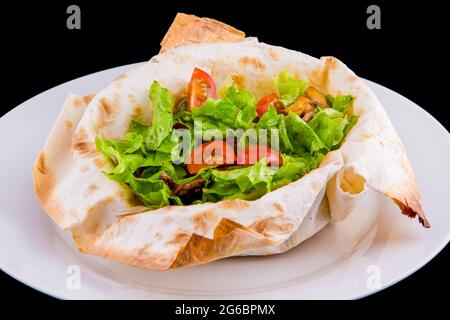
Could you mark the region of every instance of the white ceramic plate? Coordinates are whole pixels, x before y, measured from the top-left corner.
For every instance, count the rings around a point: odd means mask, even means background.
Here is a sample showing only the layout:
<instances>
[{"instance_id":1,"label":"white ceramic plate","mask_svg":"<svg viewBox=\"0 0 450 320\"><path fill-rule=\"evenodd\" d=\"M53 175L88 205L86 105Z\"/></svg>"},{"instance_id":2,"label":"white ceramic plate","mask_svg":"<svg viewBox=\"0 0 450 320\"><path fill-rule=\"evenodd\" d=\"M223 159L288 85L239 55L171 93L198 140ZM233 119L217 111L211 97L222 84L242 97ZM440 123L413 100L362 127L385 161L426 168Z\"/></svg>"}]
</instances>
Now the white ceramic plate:
<instances>
[{"instance_id":1,"label":"white ceramic plate","mask_svg":"<svg viewBox=\"0 0 450 320\"><path fill-rule=\"evenodd\" d=\"M205 265L160 272L138 269L96 257L79 254L75 249L68 235L60 231L42 211L34 196L31 168L68 93L85 94L100 90L130 66L124 66L93 74L68 82L40 94L23 103L0 119L0 134L2 141L0 163L0 265L1 269L20 281L38 290L59 298L136 299L298 299L333 298L342 299L362 297L384 288L406 277L421 267L437 254L448 243L450 236L450 200L447 183L450 179L450 135L438 122L416 104L396 93L372 82L366 81L381 100L405 146L422 191L424 208L433 227L427 231L419 223L400 214L396 206L373 191L369 192L364 205L353 213L343 222L329 225L312 238L286 253L265 257L242 257L226 259ZM439 150L439 155L432 160L427 156L430 150ZM76 288L78 269L80 277L80 288Z\"/></svg>"}]
</instances>

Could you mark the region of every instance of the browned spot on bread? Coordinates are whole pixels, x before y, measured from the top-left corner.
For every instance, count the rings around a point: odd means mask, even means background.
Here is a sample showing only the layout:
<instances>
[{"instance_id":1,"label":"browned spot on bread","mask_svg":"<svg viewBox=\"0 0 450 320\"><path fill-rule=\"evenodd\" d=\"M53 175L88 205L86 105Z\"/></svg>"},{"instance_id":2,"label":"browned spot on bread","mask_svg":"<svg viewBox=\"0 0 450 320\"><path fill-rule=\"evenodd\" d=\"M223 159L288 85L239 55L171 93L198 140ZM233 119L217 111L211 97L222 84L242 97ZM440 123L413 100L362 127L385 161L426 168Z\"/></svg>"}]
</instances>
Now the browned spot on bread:
<instances>
[{"instance_id":1,"label":"browned spot on bread","mask_svg":"<svg viewBox=\"0 0 450 320\"><path fill-rule=\"evenodd\" d=\"M112 120L117 113L119 108L118 105L117 97L115 95L114 101L110 101L109 99L105 98L101 98L99 102L98 101L99 114L98 119L96 125L97 125L97 129L99 129L105 126L112 121Z\"/></svg>"},{"instance_id":2,"label":"browned spot on bread","mask_svg":"<svg viewBox=\"0 0 450 320\"><path fill-rule=\"evenodd\" d=\"M89 170L89 166L88 165L84 165L80 167L80 171L83 173L87 172Z\"/></svg>"},{"instance_id":3,"label":"browned spot on bread","mask_svg":"<svg viewBox=\"0 0 450 320\"><path fill-rule=\"evenodd\" d=\"M330 74L332 74L334 70L338 67L339 62L336 58L332 57L325 57L324 62L324 66L322 70L320 72L320 77L319 75L320 81L320 87L325 90L323 91L329 91L329 88L333 86L331 85L330 80ZM334 94L336 95L340 95L340 93L338 92Z\"/></svg>"},{"instance_id":4,"label":"browned spot on bread","mask_svg":"<svg viewBox=\"0 0 450 320\"><path fill-rule=\"evenodd\" d=\"M98 190L98 186L95 184L90 184L87 189L87 192L85 192L89 195L93 193L97 190Z\"/></svg>"},{"instance_id":5,"label":"browned spot on bread","mask_svg":"<svg viewBox=\"0 0 450 320\"><path fill-rule=\"evenodd\" d=\"M113 116L117 108L117 106L116 106L106 98L102 98L99 102L99 106L101 110L106 117L110 117Z\"/></svg>"},{"instance_id":6,"label":"browned spot on bread","mask_svg":"<svg viewBox=\"0 0 450 320\"><path fill-rule=\"evenodd\" d=\"M132 116L137 118L141 116L142 114L142 109L140 105L138 104L136 104L133 109L133 113Z\"/></svg>"},{"instance_id":7,"label":"browned spot on bread","mask_svg":"<svg viewBox=\"0 0 450 320\"><path fill-rule=\"evenodd\" d=\"M196 233L202 235L206 234L209 230L211 228L217 224L218 217L214 210L210 209L199 213L194 216L193 217L194 229Z\"/></svg>"},{"instance_id":8,"label":"browned spot on bread","mask_svg":"<svg viewBox=\"0 0 450 320\"><path fill-rule=\"evenodd\" d=\"M46 165L46 160L45 155L42 151L39 155L35 164L35 167L38 172L45 175L46 174L48 173L48 169Z\"/></svg>"},{"instance_id":9,"label":"browned spot on bread","mask_svg":"<svg viewBox=\"0 0 450 320\"><path fill-rule=\"evenodd\" d=\"M101 168L105 165L105 159L102 157L95 157L97 158L93 159L93 162L96 167Z\"/></svg>"},{"instance_id":10,"label":"browned spot on bread","mask_svg":"<svg viewBox=\"0 0 450 320\"><path fill-rule=\"evenodd\" d=\"M42 151L38 157L33 168L34 187L37 198L41 205L44 210L55 223L61 226L64 222L64 212L59 201L53 194L54 187L55 183L55 178L50 170L44 153Z\"/></svg>"},{"instance_id":11,"label":"browned spot on bread","mask_svg":"<svg viewBox=\"0 0 450 320\"><path fill-rule=\"evenodd\" d=\"M369 133L365 133L363 134L359 137L361 141L362 140L365 140L373 138L373 135Z\"/></svg>"},{"instance_id":12,"label":"browned spot on bread","mask_svg":"<svg viewBox=\"0 0 450 320\"><path fill-rule=\"evenodd\" d=\"M314 85L323 89L326 88L323 86L324 82L324 78L325 76L323 71L324 71L323 67L322 69L318 69L314 70L308 75L310 80Z\"/></svg>"},{"instance_id":13,"label":"browned spot on bread","mask_svg":"<svg viewBox=\"0 0 450 320\"><path fill-rule=\"evenodd\" d=\"M72 138L72 150L83 154L87 154L95 151L96 150L93 144L93 143L88 140L88 135L87 131L83 128L79 128L74 134Z\"/></svg>"},{"instance_id":14,"label":"browned spot on bread","mask_svg":"<svg viewBox=\"0 0 450 320\"><path fill-rule=\"evenodd\" d=\"M276 210L281 213L285 212L284 211L284 207L280 204L278 203L274 203L273 206L275 209Z\"/></svg>"},{"instance_id":15,"label":"browned spot on bread","mask_svg":"<svg viewBox=\"0 0 450 320\"><path fill-rule=\"evenodd\" d=\"M331 67L335 65L335 58L331 57L325 57L324 60L322 69L318 69L313 71L309 74L309 78L311 82L315 84L320 90L325 92L329 92L330 87L328 82L329 82L330 71Z\"/></svg>"},{"instance_id":16,"label":"browned spot on bread","mask_svg":"<svg viewBox=\"0 0 450 320\"><path fill-rule=\"evenodd\" d=\"M255 57L244 56L239 59L238 62L242 67L246 67L250 66L260 71L265 70L266 66Z\"/></svg>"},{"instance_id":17,"label":"browned spot on bread","mask_svg":"<svg viewBox=\"0 0 450 320\"><path fill-rule=\"evenodd\" d=\"M280 56L278 52L274 49L273 48L269 48L268 51L268 53L271 59L275 61L279 60Z\"/></svg>"},{"instance_id":18,"label":"browned spot on bread","mask_svg":"<svg viewBox=\"0 0 450 320\"><path fill-rule=\"evenodd\" d=\"M113 81L115 82L120 81L126 78L127 77L125 73L124 73L122 74L121 74L114 79Z\"/></svg>"},{"instance_id":19,"label":"browned spot on bread","mask_svg":"<svg viewBox=\"0 0 450 320\"><path fill-rule=\"evenodd\" d=\"M146 251L140 250L136 252L131 252L124 254L121 252L114 252L108 257L131 265L132 265L150 269L162 270L169 269L171 261L173 261L175 253L172 252L168 253L153 252L147 249Z\"/></svg>"},{"instance_id":20,"label":"browned spot on bread","mask_svg":"<svg viewBox=\"0 0 450 320\"><path fill-rule=\"evenodd\" d=\"M236 85L238 89L242 89L245 88L245 76L242 74L233 73L231 76L234 84Z\"/></svg>"},{"instance_id":21,"label":"browned spot on bread","mask_svg":"<svg viewBox=\"0 0 450 320\"><path fill-rule=\"evenodd\" d=\"M273 235L277 235L289 233L293 231L294 226L290 219L284 216L278 216L274 217L265 218L256 222L250 226L250 229L256 232L265 236L265 237L269 237Z\"/></svg>"},{"instance_id":22,"label":"browned spot on bread","mask_svg":"<svg viewBox=\"0 0 450 320\"><path fill-rule=\"evenodd\" d=\"M151 243L147 243L141 247L136 249L135 254L138 257L145 256L149 250L152 246L152 244Z\"/></svg>"},{"instance_id":23,"label":"browned spot on bread","mask_svg":"<svg viewBox=\"0 0 450 320\"><path fill-rule=\"evenodd\" d=\"M274 93L275 89L271 81L260 81L255 84L255 86L257 91L262 93L260 96L260 98L268 94Z\"/></svg>"},{"instance_id":24,"label":"browned spot on bread","mask_svg":"<svg viewBox=\"0 0 450 320\"><path fill-rule=\"evenodd\" d=\"M77 96L75 97L74 98L73 104L75 108L80 108L83 104L83 102L81 98Z\"/></svg>"},{"instance_id":25,"label":"browned spot on bread","mask_svg":"<svg viewBox=\"0 0 450 320\"><path fill-rule=\"evenodd\" d=\"M180 232L176 234L175 237L170 240L166 242L166 244L171 245L180 246L180 247L185 245L191 236L189 233L185 232Z\"/></svg>"},{"instance_id":26,"label":"browned spot on bread","mask_svg":"<svg viewBox=\"0 0 450 320\"><path fill-rule=\"evenodd\" d=\"M338 67L339 61L335 57L329 56L327 57L325 57L325 63L326 65L330 70L335 69Z\"/></svg>"},{"instance_id":27,"label":"browned spot on bread","mask_svg":"<svg viewBox=\"0 0 450 320\"><path fill-rule=\"evenodd\" d=\"M168 224L172 223L174 218L171 216L168 215L164 217L164 221L162 221L166 224Z\"/></svg>"},{"instance_id":28,"label":"browned spot on bread","mask_svg":"<svg viewBox=\"0 0 450 320\"><path fill-rule=\"evenodd\" d=\"M250 202L248 201L237 199L235 200L231 200L220 202L217 206L218 208L228 210L240 210L248 208L250 206Z\"/></svg>"},{"instance_id":29,"label":"browned spot on bread","mask_svg":"<svg viewBox=\"0 0 450 320\"><path fill-rule=\"evenodd\" d=\"M66 120L65 123L65 125L67 129L71 129L73 127L73 123L69 120Z\"/></svg>"},{"instance_id":30,"label":"browned spot on bread","mask_svg":"<svg viewBox=\"0 0 450 320\"><path fill-rule=\"evenodd\" d=\"M136 104L136 98L134 94L130 93L129 92L127 96L129 101L131 104Z\"/></svg>"},{"instance_id":31,"label":"browned spot on bread","mask_svg":"<svg viewBox=\"0 0 450 320\"><path fill-rule=\"evenodd\" d=\"M95 93L91 93L93 94L85 95L83 98L84 102L86 105L90 103L94 97L95 95Z\"/></svg>"}]
</instances>

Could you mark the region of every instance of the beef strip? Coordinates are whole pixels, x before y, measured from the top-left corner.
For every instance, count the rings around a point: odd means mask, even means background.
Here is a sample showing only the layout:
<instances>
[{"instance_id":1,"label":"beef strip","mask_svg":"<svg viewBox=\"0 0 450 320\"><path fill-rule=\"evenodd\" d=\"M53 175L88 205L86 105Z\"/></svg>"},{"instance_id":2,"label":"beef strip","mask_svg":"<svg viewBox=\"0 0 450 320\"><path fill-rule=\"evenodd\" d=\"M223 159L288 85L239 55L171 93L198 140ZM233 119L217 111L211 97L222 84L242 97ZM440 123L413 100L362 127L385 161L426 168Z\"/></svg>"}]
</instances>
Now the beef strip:
<instances>
[{"instance_id":1,"label":"beef strip","mask_svg":"<svg viewBox=\"0 0 450 320\"><path fill-rule=\"evenodd\" d=\"M187 202L191 203L196 200L201 199L202 194L203 190L202 189L206 182L201 178L197 178L191 181L184 184L178 184L169 176L165 173L160 173L160 179L166 183L169 187L175 196L177 196L181 198L183 202Z\"/></svg>"}]
</instances>

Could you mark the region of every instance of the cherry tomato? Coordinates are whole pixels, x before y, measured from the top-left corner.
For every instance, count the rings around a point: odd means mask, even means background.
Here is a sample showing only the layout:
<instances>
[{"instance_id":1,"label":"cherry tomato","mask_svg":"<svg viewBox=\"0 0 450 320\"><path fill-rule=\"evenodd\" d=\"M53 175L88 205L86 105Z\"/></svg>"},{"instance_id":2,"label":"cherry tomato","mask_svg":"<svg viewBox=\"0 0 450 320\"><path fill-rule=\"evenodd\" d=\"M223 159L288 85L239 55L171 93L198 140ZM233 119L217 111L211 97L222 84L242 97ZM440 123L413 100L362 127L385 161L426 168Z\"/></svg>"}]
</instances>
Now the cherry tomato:
<instances>
[{"instance_id":1,"label":"cherry tomato","mask_svg":"<svg viewBox=\"0 0 450 320\"><path fill-rule=\"evenodd\" d=\"M228 164L234 164L236 159L234 150L232 146L226 142L221 140L215 140L213 141L206 142L196 148L191 154L187 165L187 169L190 174L194 174L204 167L221 165Z\"/></svg>"},{"instance_id":2,"label":"cherry tomato","mask_svg":"<svg viewBox=\"0 0 450 320\"><path fill-rule=\"evenodd\" d=\"M278 98L276 94L275 93L264 96L257 104L256 109L256 110L259 116L261 117L264 113L268 111L268 106L270 103L274 104L277 102Z\"/></svg>"},{"instance_id":3,"label":"cherry tomato","mask_svg":"<svg viewBox=\"0 0 450 320\"><path fill-rule=\"evenodd\" d=\"M278 167L282 165L283 161L281 156L279 152L272 148L267 146L254 145L250 145L243 150L243 152L238 152L237 159L237 165L251 165L257 163L261 159L266 158L268 166L274 166Z\"/></svg>"},{"instance_id":4,"label":"cherry tomato","mask_svg":"<svg viewBox=\"0 0 450 320\"><path fill-rule=\"evenodd\" d=\"M188 86L188 109L191 110L194 108L198 107L206 101L208 97L217 98L216 87L215 82L209 74L198 68L194 68L191 80Z\"/></svg>"}]
</instances>

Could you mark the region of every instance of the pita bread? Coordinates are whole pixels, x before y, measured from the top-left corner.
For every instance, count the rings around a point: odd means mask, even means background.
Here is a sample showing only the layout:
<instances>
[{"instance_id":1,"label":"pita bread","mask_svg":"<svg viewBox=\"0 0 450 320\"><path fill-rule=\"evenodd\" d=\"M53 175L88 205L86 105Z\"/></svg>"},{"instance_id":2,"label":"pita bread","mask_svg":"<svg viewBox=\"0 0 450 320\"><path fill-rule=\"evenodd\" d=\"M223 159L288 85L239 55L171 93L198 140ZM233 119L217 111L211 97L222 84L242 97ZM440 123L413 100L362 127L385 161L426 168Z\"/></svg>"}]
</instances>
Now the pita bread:
<instances>
[{"instance_id":1,"label":"pita bread","mask_svg":"<svg viewBox=\"0 0 450 320\"><path fill-rule=\"evenodd\" d=\"M246 34L230 26L216 20L208 18L200 18L195 16L182 13L178 13L169 29L161 42L161 52L163 52L170 48L188 44L207 43L233 42L240 41L245 37Z\"/></svg>"},{"instance_id":2,"label":"pita bread","mask_svg":"<svg viewBox=\"0 0 450 320\"><path fill-rule=\"evenodd\" d=\"M340 61L332 57L317 59L295 51L260 43L254 38L243 38L243 33L214 20L194 17L180 14L176 19L162 43L164 51L145 64L131 70L112 82L108 87L89 98L69 95L35 164L33 171L36 194L44 210L60 227L71 232L80 251L112 259L138 267L161 270L203 263L235 255L272 254L288 250L316 233L330 221L342 220L357 204L369 186L392 199L406 216L418 218L425 227L430 227L421 206L420 194L403 146L377 97L359 78ZM254 201L236 200L185 206L170 206L152 210L142 205L127 187L106 177L102 172L107 165L95 147L94 138L99 135L111 139L119 139L124 136L132 119L148 123L152 116L152 106L148 96L148 87L155 80L176 94L183 92L195 66L210 70L214 79L220 84L230 73L258 97L272 92L271 77L287 69L296 77L308 80L326 94L350 94L356 97L353 108L359 119L356 125L348 134L341 148L328 153L319 167L301 178ZM181 25L190 26L177 33Z\"/></svg>"}]
</instances>

